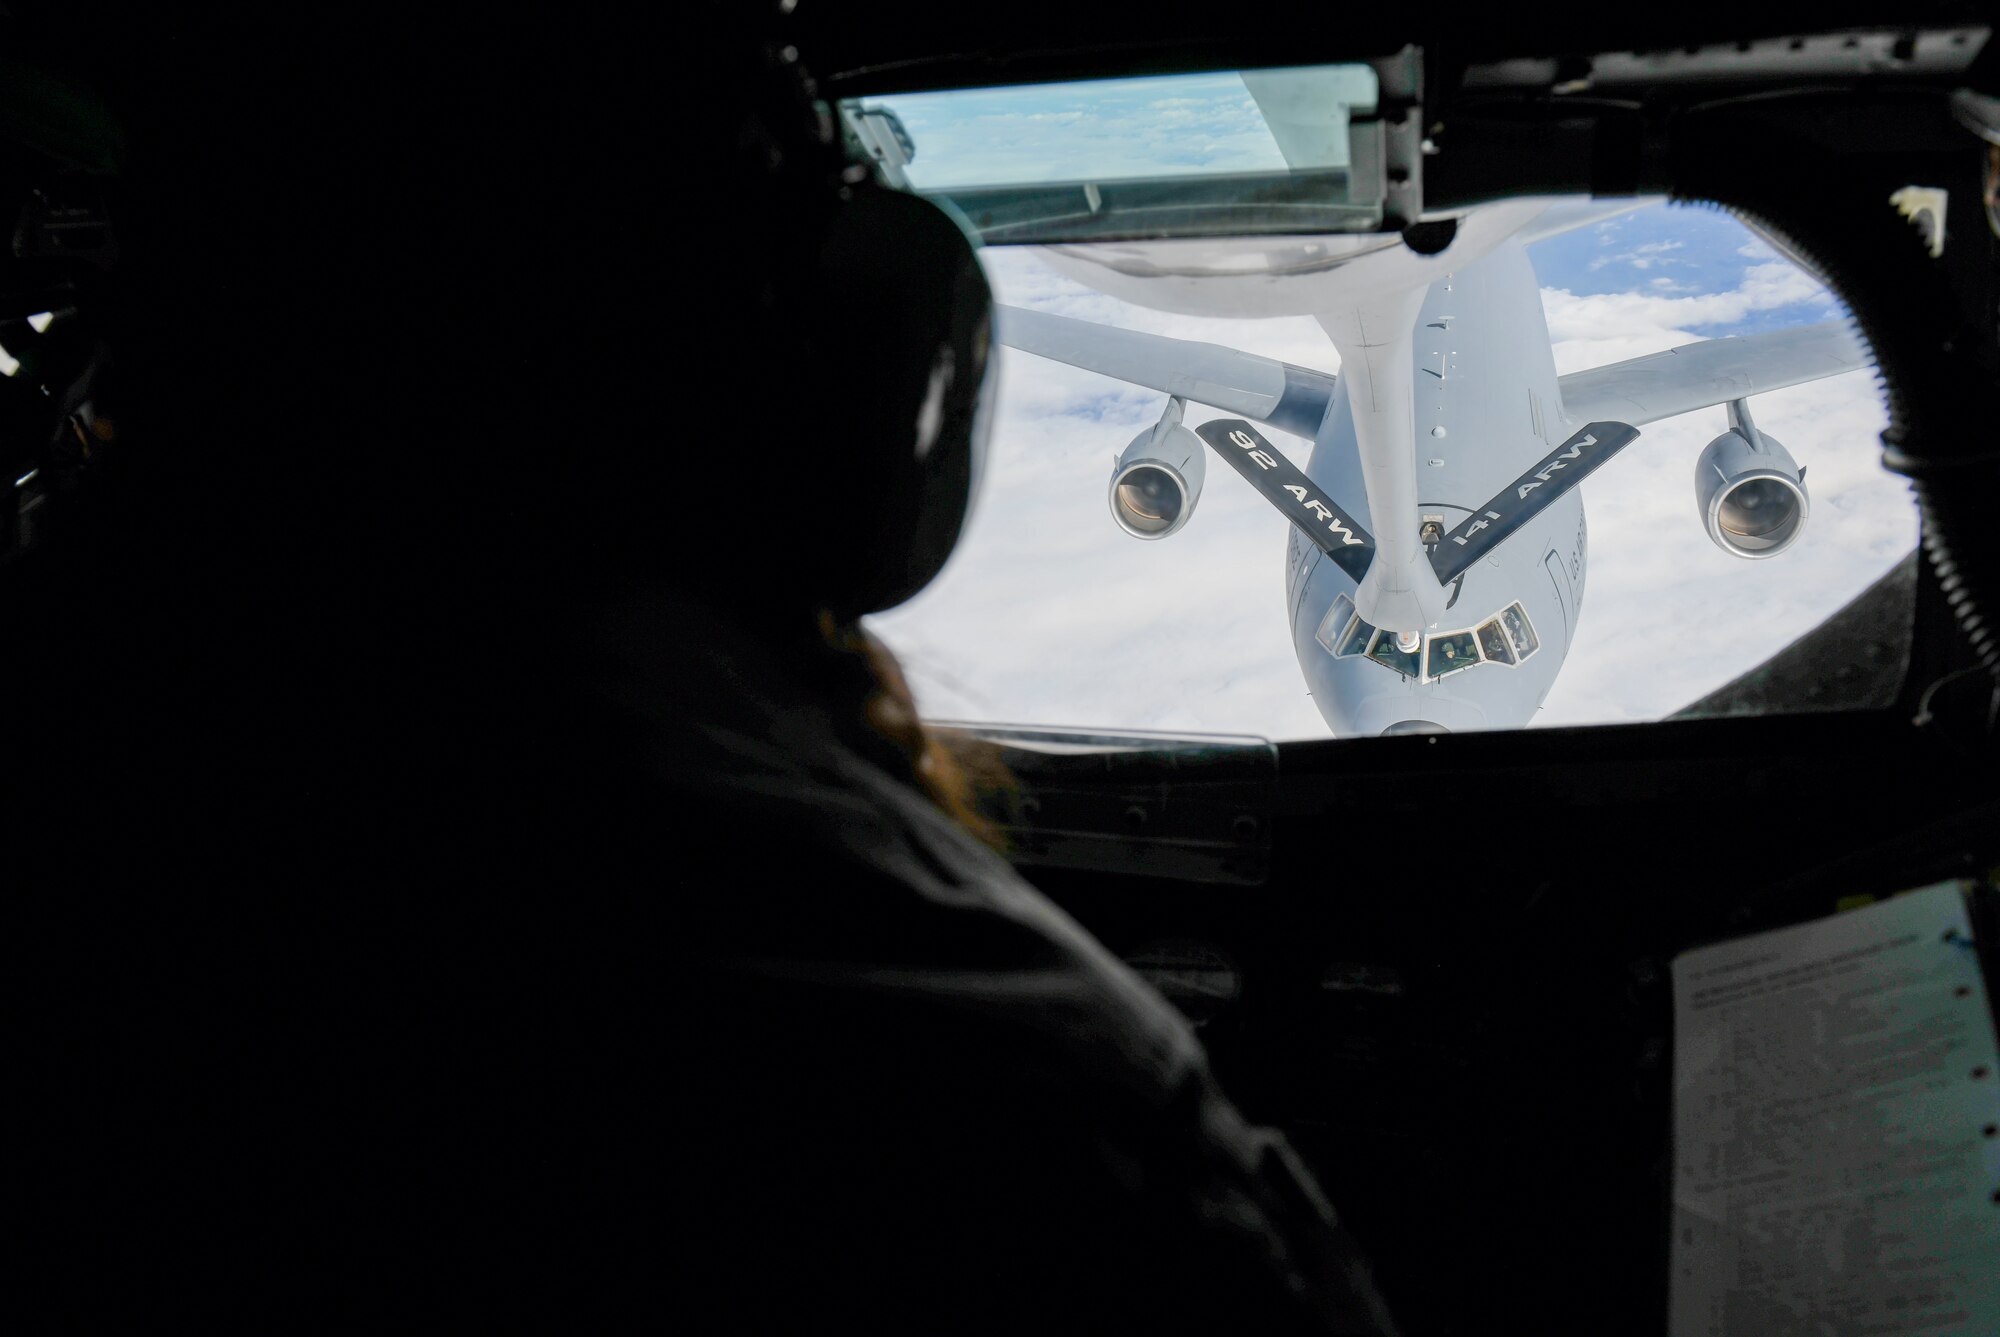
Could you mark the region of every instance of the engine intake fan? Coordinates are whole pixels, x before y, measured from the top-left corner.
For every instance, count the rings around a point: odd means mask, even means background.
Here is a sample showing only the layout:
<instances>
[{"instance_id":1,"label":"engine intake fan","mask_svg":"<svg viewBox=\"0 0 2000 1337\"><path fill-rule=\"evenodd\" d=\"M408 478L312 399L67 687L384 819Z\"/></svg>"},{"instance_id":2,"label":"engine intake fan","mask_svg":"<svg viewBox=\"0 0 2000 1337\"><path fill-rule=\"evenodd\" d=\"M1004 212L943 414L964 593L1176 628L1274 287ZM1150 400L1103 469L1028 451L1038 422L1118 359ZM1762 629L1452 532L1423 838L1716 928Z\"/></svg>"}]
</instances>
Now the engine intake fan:
<instances>
[{"instance_id":1,"label":"engine intake fan","mask_svg":"<svg viewBox=\"0 0 2000 1337\"><path fill-rule=\"evenodd\" d=\"M1113 517L1124 531L1140 539L1162 539L1180 530L1192 515L1205 479L1205 448L1200 438L1181 424L1184 401L1171 398L1160 422L1135 438L1118 458L1109 487L1109 501Z\"/></svg>"},{"instance_id":2,"label":"engine intake fan","mask_svg":"<svg viewBox=\"0 0 2000 1337\"><path fill-rule=\"evenodd\" d=\"M1707 533L1716 544L1734 556L1755 559L1773 557L1793 544L1803 531L1809 511L1809 496L1804 483L1804 473L1781 443L1756 429L1743 400L1728 404L1730 431L1710 442L1696 464L1696 502Z\"/></svg>"}]
</instances>

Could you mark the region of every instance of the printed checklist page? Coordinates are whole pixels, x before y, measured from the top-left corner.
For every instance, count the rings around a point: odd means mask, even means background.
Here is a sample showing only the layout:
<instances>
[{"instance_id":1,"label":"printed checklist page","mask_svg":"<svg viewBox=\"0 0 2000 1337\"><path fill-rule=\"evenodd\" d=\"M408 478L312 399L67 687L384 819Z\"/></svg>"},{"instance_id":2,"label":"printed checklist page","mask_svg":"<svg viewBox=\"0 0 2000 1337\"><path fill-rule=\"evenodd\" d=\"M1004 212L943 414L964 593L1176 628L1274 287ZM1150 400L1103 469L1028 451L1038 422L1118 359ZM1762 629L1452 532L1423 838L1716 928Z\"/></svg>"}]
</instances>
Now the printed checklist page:
<instances>
[{"instance_id":1,"label":"printed checklist page","mask_svg":"<svg viewBox=\"0 0 2000 1337\"><path fill-rule=\"evenodd\" d=\"M2000 1330L2000 1059L1963 894L1955 883L1906 894L1828 919L1688 952L1674 962L1676 1084L1670 1337L1737 1337L1773 1333L1994 1337Z\"/></svg>"}]
</instances>

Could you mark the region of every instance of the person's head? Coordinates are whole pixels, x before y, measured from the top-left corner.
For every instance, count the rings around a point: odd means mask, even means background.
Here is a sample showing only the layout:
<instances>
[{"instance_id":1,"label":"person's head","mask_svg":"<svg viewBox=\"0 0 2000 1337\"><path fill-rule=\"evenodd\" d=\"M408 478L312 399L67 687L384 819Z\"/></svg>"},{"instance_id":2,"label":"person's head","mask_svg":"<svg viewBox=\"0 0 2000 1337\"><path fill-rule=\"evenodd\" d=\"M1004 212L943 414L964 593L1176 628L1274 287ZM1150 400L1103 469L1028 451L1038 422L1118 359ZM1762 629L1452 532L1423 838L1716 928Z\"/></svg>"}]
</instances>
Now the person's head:
<instances>
[{"instance_id":1,"label":"person's head","mask_svg":"<svg viewBox=\"0 0 2000 1337\"><path fill-rule=\"evenodd\" d=\"M955 542L978 483L984 447L984 402L990 370L990 294L967 235L940 208L921 198L881 187L845 151L838 122L778 29L753 29L736 34L744 71L722 98L701 103L714 140L731 151L726 170L707 174L704 206L692 202L682 248L715 295L689 312L700 335L691 366L679 358L669 365L702 391L706 407L682 420L677 448L659 453L656 493L677 501L628 527L630 565L663 569L681 587L765 623L793 623L827 609L843 622L904 602L933 578ZM718 543L698 523L682 531L695 507L712 520Z\"/></svg>"},{"instance_id":2,"label":"person's head","mask_svg":"<svg viewBox=\"0 0 2000 1337\"><path fill-rule=\"evenodd\" d=\"M849 164L838 127L786 40L783 6L715 3L688 9L396 18L391 34L357 13L277 42L165 14L71 38L132 141L118 204L132 375L182 428L173 449L218 513L255 514L280 492L355 555L393 549L392 570L547 605L584 588L672 586L761 623L807 627L821 606L849 619L913 594L949 552L976 480L989 298L969 241L933 204L880 188Z\"/></svg>"},{"instance_id":3,"label":"person's head","mask_svg":"<svg viewBox=\"0 0 2000 1337\"><path fill-rule=\"evenodd\" d=\"M980 479L990 375L990 294L967 235L939 207L879 186L844 151L837 122L778 28L751 24L731 36L733 59L713 66L727 85L699 104L729 162L707 178L717 209L696 212L687 250L716 294L703 306L704 336L693 357L713 410L687 421L684 449L659 454L653 496L688 497L651 522L627 523L619 563L634 572L652 572L767 638L797 642L810 627L832 660L806 652L807 676L829 695L837 723L856 745L913 782L979 838L999 843L981 800L1010 785L993 749L925 727L896 659L858 618L909 599L936 575L955 543ZM680 528L691 504L722 523Z\"/></svg>"},{"instance_id":4,"label":"person's head","mask_svg":"<svg viewBox=\"0 0 2000 1337\"><path fill-rule=\"evenodd\" d=\"M113 211L120 241L118 347L135 451L153 464L130 552L195 534L257 614L312 624L326 647L382 644L406 673L454 655L481 670L572 644L568 620L593 604L656 589L693 596L766 640L820 646L822 612L851 640L860 615L907 599L943 564L977 483L988 359L988 292L967 237L928 201L878 188L848 162L836 125L785 40L779 7L717 4L686 10L396 19L393 41L361 15L277 43L165 13L99 35L82 19L53 49L79 55L130 139Z\"/></svg>"}]
</instances>

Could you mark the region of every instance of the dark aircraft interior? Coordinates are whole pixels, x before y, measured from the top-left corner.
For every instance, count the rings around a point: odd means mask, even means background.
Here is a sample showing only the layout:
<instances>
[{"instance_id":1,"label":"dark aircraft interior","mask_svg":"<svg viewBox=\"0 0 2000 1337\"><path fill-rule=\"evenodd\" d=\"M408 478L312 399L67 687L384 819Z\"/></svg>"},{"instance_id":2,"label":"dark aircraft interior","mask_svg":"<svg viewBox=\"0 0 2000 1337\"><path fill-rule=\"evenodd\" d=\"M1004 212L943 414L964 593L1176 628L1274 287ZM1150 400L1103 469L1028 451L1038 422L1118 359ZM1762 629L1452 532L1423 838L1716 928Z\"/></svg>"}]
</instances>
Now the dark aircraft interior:
<instances>
[{"instance_id":1,"label":"dark aircraft interior","mask_svg":"<svg viewBox=\"0 0 2000 1337\"><path fill-rule=\"evenodd\" d=\"M1663 10L1577 28L1352 18L1302 28L1278 18L1101 24L1071 13L1044 26L1016 8L990 33L935 19L876 28L805 12L799 42L830 96L1381 54L1410 41L1423 49L1422 119L1437 151L1422 159L1423 205L1441 209L1526 192L1663 193L1739 211L1791 242L1847 299L1874 349L1891 407L1883 465L1909 478L1923 511L1923 550L1821 627L1750 673L1662 723L1476 735L1394 737L1185 752L1135 739L1129 752L1061 757L1013 740L1025 800L1011 815L1013 850L1033 880L1189 1012L1233 1098L1292 1137L1369 1253L1393 1313L1409 1333L1556 1332L1661 1331L1667 1306L1672 1080L1670 959L1688 947L1830 914L1839 904L1999 868L2000 555L1988 517L2000 494L1990 415L2000 377L1994 156L1950 108L1955 89L2000 89L2000 47L1937 76L1910 73L1976 15L1964 6L1901 11L1817 9L1810 24L1750 8L1726 18ZM1886 197L1918 179L1949 188L1946 253L1934 261ZM1864 41L1885 43L1883 60L1842 63Z\"/></svg>"},{"instance_id":2,"label":"dark aircraft interior","mask_svg":"<svg viewBox=\"0 0 2000 1337\"><path fill-rule=\"evenodd\" d=\"M869 7L798 3L789 35L828 99L1016 82L1363 59L1414 51L1422 88L1397 107L1432 145L1397 198L1437 212L1517 195L1668 195L1737 212L1786 242L1842 295L1874 350L1890 409L1882 466L1908 479L1922 513L1922 549L1852 605L1757 669L1658 724L1215 746L1147 738L1085 751L1000 738L1020 789L995 813L1026 876L1186 1012L1234 1102L1299 1149L1364 1251L1404 1334L1660 1332L1667 1324L1673 1145L1673 959L1683 951L1952 878L1985 881L1974 908L1991 979L2000 973L2000 649L2000 455L1993 426L2000 358L2000 44L1981 6L1603 7L1577 26L1409 7L1250 5L1146 13L1030 1L1000 6ZM62 171L31 196L12 241L19 265L0 311L0 343L34 347L40 378L76 387L61 406L0 384L0 433L20 446L0 546L19 556L90 468L117 464L118 424L90 412L96 346L73 319L115 258L91 172ZM41 124L15 109L19 177L55 153L74 166L116 145L69 136L89 115ZM1942 256L1886 198L1912 182L1948 191ZM1449 243L1436 223L1391 214L1383 224L1420 248ZM255 214L218 207L219 226L252 228ZM47 448L49 421L75 426Z\"/></svg>"}]
</instances>

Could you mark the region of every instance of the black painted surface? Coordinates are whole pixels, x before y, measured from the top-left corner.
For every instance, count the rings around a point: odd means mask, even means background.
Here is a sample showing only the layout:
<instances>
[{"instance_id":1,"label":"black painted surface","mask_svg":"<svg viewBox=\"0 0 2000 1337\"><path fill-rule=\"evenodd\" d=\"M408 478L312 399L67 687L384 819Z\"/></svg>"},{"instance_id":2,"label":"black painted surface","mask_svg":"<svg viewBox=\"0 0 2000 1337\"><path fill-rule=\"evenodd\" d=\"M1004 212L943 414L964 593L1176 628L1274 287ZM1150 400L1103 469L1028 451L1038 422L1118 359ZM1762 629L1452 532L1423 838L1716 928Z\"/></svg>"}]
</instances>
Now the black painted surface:
<instances>
[{"instance_id":1,"label":"black painted surface","mask_svg":"<svg viewBox=\"0 0 2000 1337\"><path fill-rule=\"evenodd\" d=\"M1559 1332L1656 1329L1664 1321L1671 1064L1669 961L1690 946L1831 913L1841 896L1887 892L1990 866L2000 857L2000 782L1981 758L1887 713L1679 722L1642 726L1284 744L1268 885L1223 888L1035 869L1035 880L1118 952L1161 938L1214 945L1240 968L1241 997L1201 1029L1222 1080L1251 1117L1281 1126L1300 1147L1372 1259L1394 1312L1409 1333L1487 1333L1503 1307L1511 1330ZM1333 977L1398 983L1400 989L1321 986Z\"/></svg>"},{"instance_id":2,"label":"black painted surface","mask_svg":"<svg viewBox=\"0 0 2000 1337\"><path fill-rule=\"evenodd\" d=\"M1431 563L1441 584L1453 581L1639 436L1638 430L1624 423L1603 421L1589 423L1548 453L1454 527L1430 553Z\"/></svg>"},{"instance_id":3,"label":"black painted surface","mask_svg":"<svg viewBox=\"0 0 2000 1337\"><path fill-rule=\"evenodd\" d=\"M1358 582L1365 574L1376 548L1371 535L1325 490L1294 465L1250 424L1240 419L1217 419L1194 429L1208 445L1344 571Z\"/></svg>"}]
</instances>

